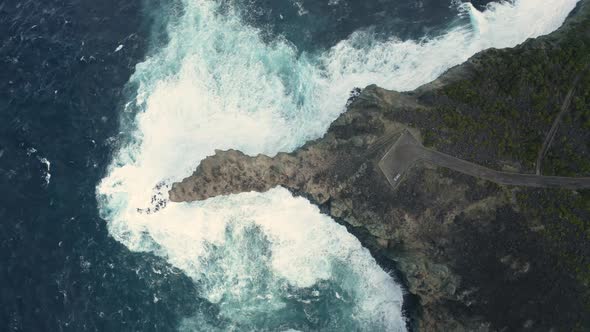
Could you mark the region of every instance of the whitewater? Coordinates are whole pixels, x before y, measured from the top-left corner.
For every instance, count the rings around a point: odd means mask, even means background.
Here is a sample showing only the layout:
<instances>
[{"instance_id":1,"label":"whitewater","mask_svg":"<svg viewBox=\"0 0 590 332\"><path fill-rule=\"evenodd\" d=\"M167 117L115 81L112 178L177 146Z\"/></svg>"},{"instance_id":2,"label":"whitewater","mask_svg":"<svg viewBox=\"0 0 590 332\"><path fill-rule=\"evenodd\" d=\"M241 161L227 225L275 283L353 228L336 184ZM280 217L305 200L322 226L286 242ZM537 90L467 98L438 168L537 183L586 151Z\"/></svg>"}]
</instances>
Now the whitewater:
<instances>
[{"instance_id":1,"label":"whitewater","mask_svg":"<svg viewBox=\"0 0 590 332\"><path fill-rule=\"evenodd\" d=\"M235 3L220 14L218 2L210 0L180 0L181 10L173 11L167 29L168 41L138 65L128 85L133 91L123 112L117 149L107 173L96 189L101 217L106 220L111 236L133 251L149 252L162 257L193 280L200 296L219 308L215 313L198 312L179 323L180 330L350 330L405 331L405 320L402 313L403 292L398 283L380 267L358 240L305 199L294 197L285 189L277 188L265 193L247 193L215 198L202 202L175 204L166 201L169 185L191 175L202 159L213 154L215 149L238 149L248 154L274 154L295 149L307 141L322 136L332 121L345 110L345 103L352 88L375 84L388 89L407 91L434 80L450 67L460 64L479 51L492 47L512 47L529 38L549 33L558 28L578 0L519 0L492 4L482 13L471 5L456 3L457 21L442 35L415 40L379 39L369 30L357 31L328 50L314 54L299 51L285 38L263 39L261 30L244 23Z\"/></svg>"}]
</instances>

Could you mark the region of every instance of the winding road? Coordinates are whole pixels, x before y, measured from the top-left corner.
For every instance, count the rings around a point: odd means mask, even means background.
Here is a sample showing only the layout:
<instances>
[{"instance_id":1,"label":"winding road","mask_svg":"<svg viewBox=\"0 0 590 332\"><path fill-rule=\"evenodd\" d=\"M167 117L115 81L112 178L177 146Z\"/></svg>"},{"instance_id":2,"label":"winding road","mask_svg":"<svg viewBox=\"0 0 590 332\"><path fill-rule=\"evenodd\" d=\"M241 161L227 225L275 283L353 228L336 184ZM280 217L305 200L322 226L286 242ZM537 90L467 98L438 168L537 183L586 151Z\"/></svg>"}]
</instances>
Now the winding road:
<instances>
[{"instance_id":1,"label":"winding road","mask_svg":"<svg viewBox=\"0 0 590 332\"><path fill-rule=\"evenodd\" d=\"M545 188L564 188L573 190L578 189L590 188L590 177L571 177L543 176L531 174L524 174L496 171L489 168L466 161L449 155L426 148L416 140L410 132L406 130L380 161L379 166L392 186L396 188L403 179L407 171L419 161L424 161L456 171L503 185L523 186Z\"/></svg>"}]
</instances>

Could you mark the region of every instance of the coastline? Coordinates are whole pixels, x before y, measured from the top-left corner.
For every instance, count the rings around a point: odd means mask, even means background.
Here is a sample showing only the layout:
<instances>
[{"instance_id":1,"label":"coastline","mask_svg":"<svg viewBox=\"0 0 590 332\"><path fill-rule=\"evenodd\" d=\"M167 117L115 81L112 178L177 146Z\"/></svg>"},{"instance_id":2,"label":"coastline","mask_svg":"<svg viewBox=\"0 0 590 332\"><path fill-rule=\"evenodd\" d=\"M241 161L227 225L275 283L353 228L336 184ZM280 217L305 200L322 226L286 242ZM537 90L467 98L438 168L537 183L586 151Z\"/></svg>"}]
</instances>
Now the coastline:
<instances>
[{"instance_id":1,"label":"coastline","mask_svg":"<svg viewBox=\"0 0 590 332\"><path fill-rule=\"evenodd\" d=\"M546 50L554 50L557 57L562 50L577 47L569 44L572 38L588 39L589 6L587 0L581 0L560 29L549 35L530 40L512 49L491 49L479 53L463 64L450 69L438 79L411 92L400 93L369 86L332 125L324 137L307 143L292 153L281 153L272 158L261 155L252 158L238 151L220 151L203 161L192 176L173 186L168 195L173 202L201 200L211 197L250 191L265 191L279 185L319 206L321 211L347 227L373 255L382 267L399 271L398 279L409 293L419 298L419 304L405 308L417 317L414 327L409 319L409 329L440 330L524 330L549 328L568 329L587 324L584 318L585 286L581 276L570 277L552 270L564 256L558 250L563 246L548 229L554 227L526 205L545 199L561 202L580 194L574 191L531 190L493 184L451 171L424 164L413 168L398 189L393 190L377 167L378 161L404 130L410 130L425 146L493 168L526 173L532 171L528 154L520 151L538 147L536 141L549 129L544 126L545 117L552 121L554 104L560 103L560 90L547 98L539 110L524 117L512 114L530 107L537 96L525 89L514 91L505 89L531 84L527 81L506 83L503 79L511 74L512 59L525 59L532 54L550 62L556 60ZM515 115L515 123L536 128L533 132L515 132L507 139L489 147L485 143L496 135L493 121L506 121ZM547 84L555 84L547 71L530 69L517 61L514 66ZM562 295L533 295L535 284L540 288L568 286ZM554 71L575 70L583 58L567 59ZM550 313L554 308L542 302L558 301L554 304L563 311L572 310L558 321ZM572 158L563 154L548 161L549 172L566 172L554 160ZM490 101L512 103L508 106L499 104L499 115L484 107ZM498 76L480 77L490 67L499 70ZM582 159L575 175L586 175ZM588 248L581 244L573 249L583 253ZM568 132L588 134L583 129L574 128ZM482 119L494 120L485 125L477 122ZM573 302L572 294L583 294ZM510 313L510 308L518 308L521 312ZM569 234L562 241L573 242ZM586 135L573 138L583 142ZM489 91L481 90L485 86L491 86ZM587 211L577 212L583 218ZM576 265L563 267L575 270ZM507 293L498 295L497 289Z\"/></svg>"}]
</instances>

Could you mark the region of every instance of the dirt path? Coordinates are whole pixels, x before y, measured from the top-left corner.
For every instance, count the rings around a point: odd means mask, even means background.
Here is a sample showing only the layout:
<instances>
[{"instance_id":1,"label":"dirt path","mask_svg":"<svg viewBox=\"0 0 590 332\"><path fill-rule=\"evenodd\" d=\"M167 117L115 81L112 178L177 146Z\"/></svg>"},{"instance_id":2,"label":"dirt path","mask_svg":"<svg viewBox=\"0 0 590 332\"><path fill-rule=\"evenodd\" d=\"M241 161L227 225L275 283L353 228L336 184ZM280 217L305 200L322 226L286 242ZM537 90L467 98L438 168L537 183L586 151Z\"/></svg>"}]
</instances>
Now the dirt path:
<instances>
[{"instance_id":1,"label":"dirt path","mask_svg":"<svg viewBox=\"0 0 590 332\"><path fill-rule=\"evenodd\" d=\"M551 128L547 135L543 144L539 152L536 162L536 174L541 176L541 169L543 160L552 144L556 133L560 123L565 113L569 110L574 91L577 84L580 78L578 74L575 78L572 86L568 92L561 107L560 111L555 119Z\"/></svg>"}]
</instances>

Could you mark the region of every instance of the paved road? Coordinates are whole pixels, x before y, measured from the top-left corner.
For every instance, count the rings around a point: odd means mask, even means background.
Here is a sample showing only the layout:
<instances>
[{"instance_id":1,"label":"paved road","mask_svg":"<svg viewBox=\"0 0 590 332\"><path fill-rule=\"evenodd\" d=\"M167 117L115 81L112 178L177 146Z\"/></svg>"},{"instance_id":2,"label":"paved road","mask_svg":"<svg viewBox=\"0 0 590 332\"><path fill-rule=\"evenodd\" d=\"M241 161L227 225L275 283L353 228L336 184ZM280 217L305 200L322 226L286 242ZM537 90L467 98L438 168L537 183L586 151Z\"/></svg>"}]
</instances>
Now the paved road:
<instances>
[{"instance_id":1,"label":"paved road","mask_svg":"<svg viewBox=\"0 0 590 332\"><path fill-rule=\"evenodd\" d=\"M531 174L523 174L497 171L439 152L428 149L423 146L414 138L410 132L405 131L392 147L385 155L379 163L379 166L392 186L396 188L403 179L408 169L415 165L419 161L424 161L428 162L473 176L494 182L503 185L524 186L546 188L558 188L577 189L590 188L590 177L582 177L576 178L570 177L542 176Z\"/></svg>"}]
</instances>

